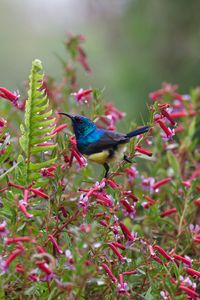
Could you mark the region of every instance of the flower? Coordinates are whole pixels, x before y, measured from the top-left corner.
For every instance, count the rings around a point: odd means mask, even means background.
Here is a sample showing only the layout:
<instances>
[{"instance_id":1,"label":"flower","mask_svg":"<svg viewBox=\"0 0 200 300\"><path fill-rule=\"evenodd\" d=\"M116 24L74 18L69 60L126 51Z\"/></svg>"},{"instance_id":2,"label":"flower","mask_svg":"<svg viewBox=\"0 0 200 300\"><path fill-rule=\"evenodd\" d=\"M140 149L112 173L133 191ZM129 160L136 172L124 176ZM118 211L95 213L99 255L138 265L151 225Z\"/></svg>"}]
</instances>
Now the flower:
<instances>
[{"instance_id":1,"label":"flower","mask_svg":"<svg viewBox=\"0 0 200 300\"><path fill-rule=\"evenodd\" d=\"M138 173L137 169L133 166L132 166L128 168L125 168L124 170L128 177L128 181L131 181L137 178L138 174Z\"/></svg>"},{"instance_id":2,"label":"flower","mask_svg":"<svg viewBox=\"0 0 200 300\"><path fill-rule=\"evenodd\" d=\"M108 245L116 255L119 259L121 262L125 262L126 258L122 256L120 252L118 250L113 243L108 243Z\"/></svg>"},{"instance_id":3,"label":"flower","mask_svg":"<svg viewBox=\"0 0 200 300\"><path fill-rule=\"evenodd\" d=\"M178 211L177 210L176 208L172 208L170 209L169 209L160 214L161 217L169 216L170 215Z\"/></svg>"},{"instance_id":4,"label":"flower","mask_svg":"<svg viewBox=\"0 0 200 300\"><path fill-rule=\"evenodd\" d=\"M136 151L143 154L148 156L152 156L152 152L147 149L146 149L136 146L135 148L135 152Z\"/></svg>"},{"instance_id":5,"label":"flower","mask_svg":"<svg viewBox=\"0 0 200 300\"><path fill-rule=\"evenodd\" d=\"M174 129L170 129L169 126L168 128L162 119L158 119L157 121L156 119L156 124L157 122L163 131L162 138L165 140L171 139L175 134L175 130Z\"/></svg>"},{"instance_id":6,"label":"flower","mask_svg":"<svg viewBox=\"0 0 200 300\"><path fill-rule=\"evenodd\" d=\"M117 279L113 274L111 270L105 263L101 263L101 266L106 272L112 281L115 283L117 282Z\"/></svg>"},{"instance_id":7,"label":"flower","mask_svg":"<svg viewBox=\"0 0 200 300\"><path fill-rule=\"evenodd\" d=\"M75 270L74 261L71 251L68 249L65 250L65 255L67 259L67 262L65 264L66 268L70 270Z\"/></svg>"},{"instance_id":8,"label":"flower","mask_svg":"<svg viewBox=\"0 0 200 300\"><path fill-rule=\"evenodd\" d=\"M7 224L5 220L1 223L0 224L0 237L6 237L7 236L9 232L6 227L7 225Z\"/></svg>"},{"instance_id":9,"label":"flower","mask_svg":"<svg viewBox=\"0 0 200 300\"><path fill-rule=\"evenodd\" d=\"M16 257L22 254L25 250L23 246L21 245L17 245L13 251L12 251L10 255L6 260L1 262L1 267L3 272L6 272L10 264L13 260L15 260Z\"/></svg>"},{"instance_id":10,"label":"flower","mask_svg":"<svg viewBox=\"0 0 200 300\"><path fill-rule=\"evenodd\" d=\"M77 49L78 53L78 57L77 59L81 65L82 65L86 72L91 74L92 72L92 71L87 60L87 56L85 52L81 46L79 45Z\"/></svg>"},{"instance_id":11,"label":"flower","mask_svg":"<svg viewBox=\"0 0 200 300\"><path fill-rule=\"evenodd\" d=\"M81 89L77 92L75 92L70 95L74 96L74 98L77 103L85 101L87 103L89 99L89 97L88 97L92 92L94 90L90 89L86 89L86 90Z\"/></svg>"},{"instance_id":12,"label":"flower","mask_svg":"<svg viewBox=\"0 0 200 300\"><path fill-rule=\"evenodd\" d=\"M54 235L49 234L48 237L48 238L53 244L56 250L59 254L62 254L63 252L59 246L56 240L53 236Z\"/></svg>"},{"instance_id":13,"label":"flower","mask_svg":"<svg viewBox=\"0 0 200 300\"><path fill-rule=\"evenodd\" d=\"M141 181L141 185L143 189L143 190L151 192L150 193L150 194L154 193L154 190L155 178L151 177L145 178L142 174L141 179L142 179Z\"/></svg>"},{"instance_id":14,"label":"flower","mask_svg":"<svg viewBox=\"0 0 200 300\"><path fill-rule=\"evenodd\" d=\"M13 92L11 92L7 89L3 87L0 87L0 97L1 97L12 102L14 106L18 106L18 100L20 96L18 92L16 92L16 91L12 93Z\"/></svg>"},{"instance_id":15,"label":"flower","mask_svg":"<svg viewBox=\"0 0 200 300\"><path fill-rule=\"evenodd\" d=\"M163 185L167 184L168 182L172 181L172 178L168 177L170 178L166 178L161 180L157 182L153 185L153 189L156 191L158 191L158 188Z\"/></svg>"}]
</instances>

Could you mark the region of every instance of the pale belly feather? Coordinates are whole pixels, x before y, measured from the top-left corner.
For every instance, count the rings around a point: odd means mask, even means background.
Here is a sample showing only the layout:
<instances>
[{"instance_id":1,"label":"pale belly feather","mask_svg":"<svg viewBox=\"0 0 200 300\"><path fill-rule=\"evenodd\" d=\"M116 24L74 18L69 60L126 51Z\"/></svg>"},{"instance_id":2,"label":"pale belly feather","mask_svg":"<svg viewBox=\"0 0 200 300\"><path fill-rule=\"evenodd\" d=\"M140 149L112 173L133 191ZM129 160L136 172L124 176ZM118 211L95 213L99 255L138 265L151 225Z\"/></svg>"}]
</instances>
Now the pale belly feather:
<instances>
[{"instance_id":1,"label":"pale belly feather","mask_svg":"<svg viewBox=\"0 0 200 300\"><path fill-rule=\"evenodd\" d=\"M105 150L99 153L92 154L88 156L86 156L89 160L95 162L99 164L110 163L112 163L117 162L122 160L124 156L124 154L127 148L127 145L125 144L120 144L122 145L118 145L117 149L115 150L113 155L110 157L109 158L110 154L109 150Z\"/></svg>"}]
</instances>

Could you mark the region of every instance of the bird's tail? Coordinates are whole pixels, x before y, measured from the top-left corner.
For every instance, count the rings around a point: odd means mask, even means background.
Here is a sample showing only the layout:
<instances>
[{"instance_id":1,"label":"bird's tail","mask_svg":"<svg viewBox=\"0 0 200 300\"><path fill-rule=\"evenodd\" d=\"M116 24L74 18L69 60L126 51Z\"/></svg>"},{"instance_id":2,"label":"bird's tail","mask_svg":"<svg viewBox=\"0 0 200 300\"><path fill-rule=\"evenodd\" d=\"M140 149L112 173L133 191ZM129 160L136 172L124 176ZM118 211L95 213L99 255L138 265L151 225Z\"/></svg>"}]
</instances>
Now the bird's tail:
<instances>
[{"instance_id":1,"label":"bird's tail","mask_svg":"<svg viewBox=\"0 0 200 300\"><path fill-rule=\"evenodd\" d=\"M142 134L148 131L150 127L149 126L146 126L139 128L133 131L128 133L127 136L127 137L131 138L138 135Z\"/></svg>"}]
</instances>

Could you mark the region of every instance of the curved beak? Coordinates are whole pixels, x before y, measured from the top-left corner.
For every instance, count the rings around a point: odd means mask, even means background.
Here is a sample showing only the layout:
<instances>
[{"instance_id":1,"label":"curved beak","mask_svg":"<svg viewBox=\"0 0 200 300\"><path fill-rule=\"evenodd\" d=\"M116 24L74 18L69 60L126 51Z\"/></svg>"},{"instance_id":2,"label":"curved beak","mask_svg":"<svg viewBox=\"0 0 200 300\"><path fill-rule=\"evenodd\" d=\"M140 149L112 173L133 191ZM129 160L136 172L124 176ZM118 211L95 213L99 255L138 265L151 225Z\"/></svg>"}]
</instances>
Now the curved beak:
<instances>
[{"instance_id":1,"label":"curved beak","mask_svg":"<svg viewBox=\"0 0 200 300\"><path fill-rule=\"evenodd\" d=\"M70 114L61 112L59 112L60 115L64 115L71 119L72 121L74 118L74 116Z\"/></svg>"}]
</instances>

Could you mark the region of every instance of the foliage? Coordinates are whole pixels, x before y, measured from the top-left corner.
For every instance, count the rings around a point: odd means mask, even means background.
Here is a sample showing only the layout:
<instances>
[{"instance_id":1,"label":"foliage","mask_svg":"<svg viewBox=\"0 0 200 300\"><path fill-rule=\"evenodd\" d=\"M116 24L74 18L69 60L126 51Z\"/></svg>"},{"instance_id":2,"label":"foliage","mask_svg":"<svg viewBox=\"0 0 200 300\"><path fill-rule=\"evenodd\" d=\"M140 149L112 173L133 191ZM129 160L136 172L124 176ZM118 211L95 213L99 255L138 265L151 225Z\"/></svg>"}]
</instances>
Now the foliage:
<instances>
[{"instance_id":1,"label":"foliage","mask_svg":"<svg viewBox=\"0 0 200 300\"><path fill-rule=\"evenodd\" d=\"M198 132L200 109L200 88L193 89L189 95L182 95L178 93L177 87L166 83L158 90L149 95L152 103L149 107L149 120L148 124L151 128L147 134L131 140L126 154L133 160L132 164L122 161L112 167L112 171L107 179L103 178L103 171L100 166L95 167L78 152L73 134L58 113L62 111L86 115L95 121L97 125L116 131L116 123L126 115L105 100L103 92L96 88L78 89L76 72L77 64L81 64L86 72L92 73L82 45L84 40L82 36L74 36L70 35L65 45L70 54L67 60L61 59L64 70L64 74L60 83L47 76L43 77L41 63L38 59L33 62L29 83L28 98L25 104L24 123L21 127L20 144L11 131L11 138L7 133L6 120L0 119L1 133L0 140L1 161L1 204L0 219L1 285L3 289L0 295L1 299L175 299L198 299L200 270L199 254L200 234L198 212L200 208L199 155L199 136ZM0 95L11 102L20 115L23 108L16 93L12 93L4 88L0 88ZM127 133L135 128L135 124L127 125Z\"/></svg>"}]
</instances>

